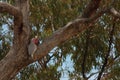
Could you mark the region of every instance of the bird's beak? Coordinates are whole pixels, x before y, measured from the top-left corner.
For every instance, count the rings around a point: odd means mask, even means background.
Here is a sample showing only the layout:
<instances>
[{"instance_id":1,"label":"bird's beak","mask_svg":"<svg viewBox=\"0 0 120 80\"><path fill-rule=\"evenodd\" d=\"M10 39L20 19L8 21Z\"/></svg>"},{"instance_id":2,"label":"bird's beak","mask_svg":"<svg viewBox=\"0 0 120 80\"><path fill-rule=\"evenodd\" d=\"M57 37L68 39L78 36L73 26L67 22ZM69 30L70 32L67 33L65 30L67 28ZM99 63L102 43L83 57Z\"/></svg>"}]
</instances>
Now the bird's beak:
<instances>
[{"instance_id":1,"label":"bird's beak","mask_svg":"<svg viewBox=\"0 0 120 80\"><path fill-rule=\"evenodd\" d=\"M38 36L35 36L35 38L38 38Z\"/></svg>"}]
</instances>

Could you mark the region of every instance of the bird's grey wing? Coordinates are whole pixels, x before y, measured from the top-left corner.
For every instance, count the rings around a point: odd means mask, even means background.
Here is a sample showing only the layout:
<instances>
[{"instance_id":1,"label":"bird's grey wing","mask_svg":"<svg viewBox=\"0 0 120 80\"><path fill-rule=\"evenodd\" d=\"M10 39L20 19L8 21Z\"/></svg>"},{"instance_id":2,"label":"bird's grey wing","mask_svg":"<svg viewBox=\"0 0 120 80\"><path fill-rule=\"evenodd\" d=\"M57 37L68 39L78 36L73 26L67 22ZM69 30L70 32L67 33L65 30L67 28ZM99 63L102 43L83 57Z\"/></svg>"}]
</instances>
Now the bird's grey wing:
<instances>
[{"instance_id":1,"label":"bird's grey wing","mask_svg":"<svg viewBox=\"0 0 120 80\"><path fill-rule=\"evenodd\" d=\"M28 47L28 51L29 55L32 55L33 54L36 47L37 46L33 43L30 43Z\"/></svg>"}]
</instances>

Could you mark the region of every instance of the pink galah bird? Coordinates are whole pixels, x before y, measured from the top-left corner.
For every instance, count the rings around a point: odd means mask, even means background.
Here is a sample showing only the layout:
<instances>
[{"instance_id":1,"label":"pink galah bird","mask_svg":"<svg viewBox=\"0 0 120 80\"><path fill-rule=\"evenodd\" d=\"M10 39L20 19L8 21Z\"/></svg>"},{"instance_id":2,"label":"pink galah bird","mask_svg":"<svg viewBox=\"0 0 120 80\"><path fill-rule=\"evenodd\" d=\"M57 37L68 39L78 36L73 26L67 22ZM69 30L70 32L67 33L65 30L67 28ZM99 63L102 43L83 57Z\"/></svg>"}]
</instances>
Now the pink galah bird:
<instances>
[{"instance_id":1,"label":"pink galah bird","mask_svg":"<svg viewBox=\"0 0 120 80\"><path fill-rule=\"evenodd\" d=\"M37 47L39 43L39 40L37 36L34 37L36 38L32 38L28 47L28 51L29 55L33 58L36 50L37 50Z\"/></svg>"}]
</instances>

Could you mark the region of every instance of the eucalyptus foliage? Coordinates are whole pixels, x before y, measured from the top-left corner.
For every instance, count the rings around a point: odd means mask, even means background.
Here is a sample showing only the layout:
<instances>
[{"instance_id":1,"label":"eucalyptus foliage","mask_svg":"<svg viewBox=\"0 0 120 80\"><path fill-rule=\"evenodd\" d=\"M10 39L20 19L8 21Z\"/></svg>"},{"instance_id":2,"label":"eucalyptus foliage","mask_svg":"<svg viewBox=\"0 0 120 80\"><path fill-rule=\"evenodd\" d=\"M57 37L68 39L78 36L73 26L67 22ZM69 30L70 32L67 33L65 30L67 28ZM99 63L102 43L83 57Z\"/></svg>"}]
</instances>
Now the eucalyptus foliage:
<instances>
[{"instance_id":1,"label":"eucalyptus foliage","mask_svg":"<svg viewBox=\"0 0 120 80\"><path fill-rule=\"evenodd\" d=\"M119 80L120 78L119 73L120 75L120 24L120 20L114 21L114 18L105 14L104 15L100 17L98 21L92 25L92 27L88 29L84 32L82 34L78 34L78 35L71 38L71 40L67 41L59 46L58 46L45 57L40 65L38 61L32 64L21 70L15 78L15 80L58 80L63 77L64 79L64 75L68 75L66 79L75 80L82 80L83 78L83 74L84 74L92 80L92 79L96 79L105 61L106 54L109 54L107 62L107 64L103 73L102 76L106 76L105 78L108 80ZM89 0L30 0L30 17L29 15L30 21L30 25L32 28L32 34L31 38L38 34L39 37L41 42L45 40L43 39L53 34L54 32L62 27L70 21L78 17L82 12L86 6L86 5ZM13 17L8 16L10 15L4 16L5 12L4 14L0 14L0 59L1 59L5 56L9 49L12 45L11 42L13 38L13 32L12 34L13 26ZM108 6L112 3L112 0L106 1L108 0L103 0L100 5L101 9ZM118 10L120 10L120 2L119 0L115 0L114 4L113 6ZM3 1L8 2L12 4L14 4L13 0L0 0ZM66 66L70 64L73 64L70 66ZM70 59L69 61L68 59L68 55ZM3 28L2 26L7 26ZM113 31L113 34L110 33ZM67 69L64 67L68 67ZM114 31L113 29L114 26ZM67 62L65 61L68 60ZM64 72L66 71L67 73Z\"/></svg>"}]
</instances>

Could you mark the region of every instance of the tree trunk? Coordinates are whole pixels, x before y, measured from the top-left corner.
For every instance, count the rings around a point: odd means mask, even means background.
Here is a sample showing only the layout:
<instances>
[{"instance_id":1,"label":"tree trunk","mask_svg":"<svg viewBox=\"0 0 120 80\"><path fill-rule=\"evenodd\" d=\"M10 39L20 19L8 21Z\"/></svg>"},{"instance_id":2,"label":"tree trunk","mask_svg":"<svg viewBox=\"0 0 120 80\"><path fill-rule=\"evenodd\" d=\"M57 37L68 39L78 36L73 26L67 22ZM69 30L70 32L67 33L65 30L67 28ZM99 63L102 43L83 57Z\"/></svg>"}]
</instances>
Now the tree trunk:
<instances>
[{"instance_id":1,"label":"tree trunk","mask_svg":"<svg viewBox=\"0 0 120 80\"><path fill-rule=\"evenodd\" d=\"M16 5L22 13L22 18L23 16L22 21L20 25L20 22L17 22L15 21L17 18L14 19L14 38L13 45L8 53L5 57L5 58L0 61L0 80L11 80L20 70L20 69L29 64L32 62L29 58L29 55L26 53L28 53L27 51L27 47L29 43L30 30L29 25L28 17L29 9L29 0L16 0L15 3L16 1Z\"/></svg>"},{"instance_id":2,"label":"tree trunk","mask_svg":"<svg viewBox=\"0 0 120 80\"><path fill-rule=\"evenodd\" d=\"M101 0L91 0L89 4L87 5L85 10L83 12L82 16L77 19L74 20L70 22L65 26L62 28L58 30L49 37L45 39L43 43L40 45L38 47L36 53L38 53L34 55L34 60L28 55L28 48L27 48L29 44L30 39L30 35L29 18L28 19L29 12L29 0L15 0L16 4L16 7L10 5L5 3L0 3L0 12L7 12L12 15L14 16L14 34L13 45L8 53L0 62L0 80L10 80L23 68L34 61L39 60L40 59L48 54L51 49L60 44L71 38L71 37L76 35L84 31L91 26L86 26L84 25L87 21L88 25L92 25L93 22L103 14L107 11L108 11L107 9L99 12L95 15L93 14L95 14ZM120 15L117 15L115 11L111 11L116 14L113 14L120 17ZM17 7L19 8L16 8Z\"/></svg>"}]
</instances>

